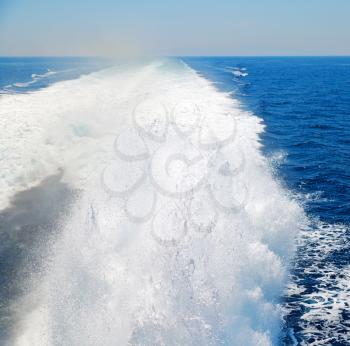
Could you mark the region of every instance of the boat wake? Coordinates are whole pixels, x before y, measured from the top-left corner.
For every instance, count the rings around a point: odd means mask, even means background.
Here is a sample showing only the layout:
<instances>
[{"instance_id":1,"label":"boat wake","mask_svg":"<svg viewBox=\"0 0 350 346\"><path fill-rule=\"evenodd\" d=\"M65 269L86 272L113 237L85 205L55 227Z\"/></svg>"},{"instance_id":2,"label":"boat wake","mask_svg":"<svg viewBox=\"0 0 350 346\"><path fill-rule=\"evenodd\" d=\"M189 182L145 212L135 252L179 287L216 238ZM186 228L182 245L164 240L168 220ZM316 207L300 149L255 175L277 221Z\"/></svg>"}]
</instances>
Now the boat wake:
<instances>
[{"instance_id":1,"label":"boat wake","mask_svg":"<svg viewBox=\"0 0 350 346\"><path fill-rule=\"evenodd\" d=\"M63 172L62 181L79 192L69 212L62 217L55 233L40 254L41 262L36 271L22 282L25 294L10 305L17 322L7 342L12 345L269 345L278 343L281 326L280 300L294 247L294 238L305 218L302 209L280 185L266 159L261 155L259 135L264 130L261 120L252 114L242 111L238 102L229 95L218 91L212 84L181 62L166 59L132 66L113 68L71 81L61 82L35 93L22 95L6 95L1 101L1 112L12 115L0 121L6 122L8 138L2 138L1 145L10 152L1 171L5 179L1 203L4 208L19 189L27 189L61 168ZM11 141L13 133L19 134L16 144Z\"/></svg>"}]
</instances>

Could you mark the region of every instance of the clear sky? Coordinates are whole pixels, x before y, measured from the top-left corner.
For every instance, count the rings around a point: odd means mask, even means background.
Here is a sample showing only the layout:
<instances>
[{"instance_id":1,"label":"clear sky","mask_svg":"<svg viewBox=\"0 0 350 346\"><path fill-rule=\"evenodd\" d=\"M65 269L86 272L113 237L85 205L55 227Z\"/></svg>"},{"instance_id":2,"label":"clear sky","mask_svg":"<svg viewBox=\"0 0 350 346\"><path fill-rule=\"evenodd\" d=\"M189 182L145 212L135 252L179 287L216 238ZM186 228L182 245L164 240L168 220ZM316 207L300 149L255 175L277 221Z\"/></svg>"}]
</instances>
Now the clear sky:
<instances>
[{"instance_id":1,"label":"clear sky","mask_svg":"<svg viewBox=\"0 0 350 346\"><path fill-rule=\"evenodd\" d=\"M0 55L116 55L120 54L165 55L350 55L350 0L171 0L17 0L0 0Z\"/></svg>"}]
</instances>

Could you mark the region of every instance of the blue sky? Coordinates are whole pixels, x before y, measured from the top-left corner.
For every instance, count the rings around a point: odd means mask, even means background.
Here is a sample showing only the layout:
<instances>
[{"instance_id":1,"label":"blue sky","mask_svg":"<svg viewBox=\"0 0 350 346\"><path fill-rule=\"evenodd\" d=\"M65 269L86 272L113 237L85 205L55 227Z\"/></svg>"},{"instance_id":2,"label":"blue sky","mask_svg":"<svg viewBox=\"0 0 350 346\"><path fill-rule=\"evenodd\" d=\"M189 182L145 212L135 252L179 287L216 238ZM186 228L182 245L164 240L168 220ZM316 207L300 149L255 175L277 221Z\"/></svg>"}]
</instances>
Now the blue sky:
<instances>
[{"instance_id":1,"label":"blue sky","mask_svg":"<svg viewBox=\"0 0 350 346\"><path fill-rule=\"evenodd\" d=\"M215 1L203 0L138 0L121 1L113 0L0 0L0 55L121 55L125 54L168 55L350 55L350 0L219 0Z\"/></svg>"}]
</instances>

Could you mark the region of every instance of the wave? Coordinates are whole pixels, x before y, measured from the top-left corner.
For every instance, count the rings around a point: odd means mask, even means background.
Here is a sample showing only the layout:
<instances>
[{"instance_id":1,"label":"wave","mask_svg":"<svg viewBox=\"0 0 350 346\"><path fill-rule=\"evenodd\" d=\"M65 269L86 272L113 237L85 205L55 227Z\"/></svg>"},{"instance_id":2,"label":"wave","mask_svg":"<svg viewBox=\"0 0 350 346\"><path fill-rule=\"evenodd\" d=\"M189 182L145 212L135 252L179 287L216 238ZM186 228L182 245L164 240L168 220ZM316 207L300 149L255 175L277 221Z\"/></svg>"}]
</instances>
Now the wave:
<instances>
[{"instance_id":1,"label":"wave","mask_svg":"<svg viewBox=\"0 0 350 346\"><path fill-rule=\"evenodd\" d=\"M245 72L248 70L245 68L241 68L235 67L233 68L229 67L225 69L232 73L235 77L239 78L248 76L248 72Z\"/></svg>"},{"instance_id":2,"label":"wave","mask_svg":"<svg viewBox=\"0 0 350 346\"><path fill-rule=\"evenodd\" d=\"M33 79L27 82L17 82L7 86L4 88L5 90L11 88L15 87L18 88L25 88L33 84L34 84L40 80L41 80L57 73L57 72L48 69L46 73L42 74L31 74L31 78Z\"/></svg>"},{"instance_id":3,"label":"wave","mask_svg":"<svg viewBox=\"0 0 350 346\"><path fill-rule=\"evenodd\" d=\"M61 167L64 173L62 180L80 192L69 214L63 217L54 239L47 244L46 253L40 253L41 267L22 283L25 294L13 304L17 322L9 342L13 345L115 345L149 345L272 345L278 342L281 326L280 298L288 272L289 261L294 252L294 237L305 220L303 211L276 179L268 160L261 155L260 135L264 128L260 119L241 109L239 103L184 64L168 60L159 61L103 71L73 81L61 82L32 94L4 96L1 100L1 119L6 137L0 140L6 160L0 161L4 179L2 205L8 204L15 192L34 184Z\"/></svg>"},{"instance_id":4,"label":"wave","mask_svg":"<svg viewBox=\"0 0 350 346\"><path fill-rule=\"evenodd\" d=\"M248 73L243 72L238 70L234 70L233 72L232 70L233 75L237 77L244 77L248 76Z\"/></svg>"},{"instance_id":5,"label":"wave","mask_svg":"<svg viewBox=\"0 0 350 346\"><path fill-rule=\"evenodd\" d=\"M39 78L45 78L51 75L53 75L57 73L56 71L52 71L51 69L47 69L47 72L43 74L33 74L30 76L34 79Z\"/></svg>"}]
</instances>

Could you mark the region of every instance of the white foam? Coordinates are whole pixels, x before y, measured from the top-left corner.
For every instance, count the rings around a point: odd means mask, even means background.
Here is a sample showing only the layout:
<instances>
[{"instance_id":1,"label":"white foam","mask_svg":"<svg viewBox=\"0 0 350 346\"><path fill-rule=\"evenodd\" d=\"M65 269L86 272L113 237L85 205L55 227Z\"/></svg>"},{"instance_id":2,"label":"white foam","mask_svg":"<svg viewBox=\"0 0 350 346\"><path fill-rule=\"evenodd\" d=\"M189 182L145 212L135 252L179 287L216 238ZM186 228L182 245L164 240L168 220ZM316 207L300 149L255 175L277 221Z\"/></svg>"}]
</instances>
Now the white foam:
<instances>
[{"instance_id":1,"label":"white foam","mask_svg":"<svg viewBox=\"0 0 350 346\"><path fill-rule=\"evenodd\" d=\"M346 314L350 297L350 266L343 264L339 257L348 251L347 241L349 226L340 224L329 224L314 220L312 227L301 230L298 242L300 247L295 265L296 273L303 273L292 275L286 294L288 298L285 308L287 314L302 311L298 320L299 336L303 336L303 344L309 344L316 345L336 341L346 343L349 330ZM312 286L304 287L307 279L312 280ZM333 259L338 257L338 261Z\"/></svg>"},{"instance_id":2,"label":"white foam","mask_svg":"<svg viewBox=\"0 0 350 346\"><path fill-rule=\"evenodd\" d=\"M235 77L244 77L248 76L248 72L245 72L248 70L245 68L236 68L238 67L232 68L228 67L227 70L231 72Z\"/></svg>"},{"instance_id":3,"label":"white foam","mask_svg":"<svg viewBox=\"0 0 350 346\"><path fill-rule=\"evenodd\" d=\"M232 73L237 77L244 77L248 76L248 73L243 72L239 70L233 70Z\"/></svg>"},{"instance_id":4,"label":"white foam","mask_svg":"<svg viewBox=\"0 0 350 346\"><path fill-rule=\"evenodd\" d=\"M3 167L3 205L19 188L25 188L61 167L65 170L65 180L75 187L83 190L69 217L62 221L61 236L48 249L41 274L34 274L27 295L17 304L18 322L11 342L16 345L216 345L270 345L277 342L281 323L279 300L288 268L289 259L294 250L294 238L304 213L274 179L268 162L260 152L259 134L264 130L260 119L241 110L238 103L227 94L217 91L213 85L186 66L166 61L157 62L126 69L109 70L73 81L63 82L33 94L5 96L1 101L1 120L5 129L1 144L7 151Z\"/></svg>"},{"instance_id":5,"label":"white foam","mask_svg":"<svg viewBox=\"0 0 350 346\"><path fill-rule=\"evenodd\" d=\"M56 173L59 168L65 168L67 175L73 173L75 180L84 179L91 173L93 164L91 155L98 154L103 142L107 139L106 132L110 133L110 141L114 131L118 128L116 124L120 123L114 105L123 101L123 90L133 81L133 77L138 75L139 70L119 75L121 76L115 82L111 79L106 78L103 84L103 79L94 75L86 76L77 80L60 82L48 88L29 94L23 94L3 95L0 99L0 127L2 131L0 139L0 187L2 192L0 198L0 210L8 206L13 195L32 186L37 184L47 176ZM118 110L122 112L122 105ZM78 187L82 183L77 181Z\"/></svg>"},{"instance_id":6,"label":"white foam","mask_svg":"<svg viewBox=\"0 0 350 346\"><path fill-rule=\"evenodd\" d=\"M43 74L33 74L31 75L33 79L45 78L51 75L53 75L57 73L56 71L53 71L49 69L47 69L47 72Z\"/></svg>"},{"instance_id":7,"label":"white foam","mask_svg":"<svg viewBox=\"0 0 350 346\"><path fill-rule=\"evenodd\" d=\"M14 83L11 85L5 86L5 90L6 89L13 87L13 86L19 88L25 88L35 83L40 80L48 77L57 73L57 72L48 69L46 73L42 74L31 74L32 80L31 80L27 82L18 82Z\"/></svg>"}]
</instances>

